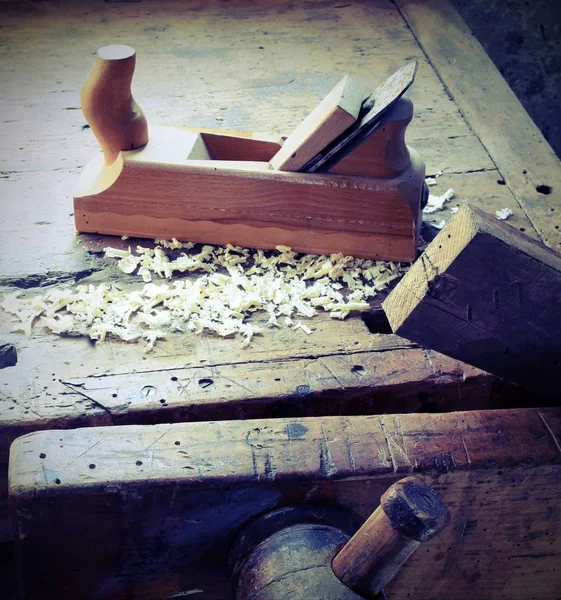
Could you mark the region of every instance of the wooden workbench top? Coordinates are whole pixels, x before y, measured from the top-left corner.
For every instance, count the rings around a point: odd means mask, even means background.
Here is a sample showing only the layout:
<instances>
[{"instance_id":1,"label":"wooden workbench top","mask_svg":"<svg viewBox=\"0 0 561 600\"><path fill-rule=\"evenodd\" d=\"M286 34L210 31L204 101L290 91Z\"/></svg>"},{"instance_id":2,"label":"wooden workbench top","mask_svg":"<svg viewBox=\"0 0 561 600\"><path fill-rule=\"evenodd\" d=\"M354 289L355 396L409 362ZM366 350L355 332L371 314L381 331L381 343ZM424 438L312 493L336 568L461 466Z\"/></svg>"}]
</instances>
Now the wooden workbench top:
<instances>
[{"instance_id":1,"label":"wooden workbench top","mask_svg":"<svg viewBox=\"0 0 561 600\"><path fill-rule=\"evenodd\" d=\"M2 197L0 227L0 296L19 287L32 294L73 280L122 282L130 280L102 257L101 248L122 241L74 233L71 194L83 165L100 151L79 107L79 91L97 48L109 43L127 43L136 47L138 59L133 91L151 123L289 133L343 74L354 76L373 87L410 59L419 61L418 79L408 94L415 104L415 117L408 131L408 143L421 153L429 175L443 170L434 193L442 194L451 186L457 195L451 206L470 203L491 212L507 207L514 211L510 223L555 248L560 249L561 172L557 158L454 10L439 0L422 3L390 0L256 3L209 0L185 3L178 0L115 2L1 2L1 78ZM1 340L17 345L18 365L0 371L0 505L4 493L9 444L20 434L39 429L213 419L467 409L488 407L493 378L484 372L426 350L393 335L377 332L374 319L358 315L341 323L322 316L310 322L314 334L286 329L268 330L243 351L235 340L178 333L157 344L155 351L144 355L138 345L111 341L93 346L84 338L59 338L37 329L30 338L11 332L13 321L0 312ZM7 514L0 508L0 537L10 535ZM450 218L450 211L431 215L433 221Z\"/></svg>"}]
</instances>

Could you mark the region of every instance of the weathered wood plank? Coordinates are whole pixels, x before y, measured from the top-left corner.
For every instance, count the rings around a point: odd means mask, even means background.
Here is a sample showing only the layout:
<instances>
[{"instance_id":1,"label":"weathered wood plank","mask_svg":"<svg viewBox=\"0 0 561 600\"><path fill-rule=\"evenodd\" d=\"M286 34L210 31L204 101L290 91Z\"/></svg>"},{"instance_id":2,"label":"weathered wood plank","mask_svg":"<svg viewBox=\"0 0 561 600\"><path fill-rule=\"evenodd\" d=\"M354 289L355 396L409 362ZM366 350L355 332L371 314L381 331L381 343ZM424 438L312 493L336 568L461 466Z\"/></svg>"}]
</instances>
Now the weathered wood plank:
<instances>
[{"instance_id":1,"label":"weathered wood plank","mask_svg":"<svg viewBox=\"0 0 561 600\"><path fill-rule=\"evenodd\" d=\"M463 206L449 224L432 242L384 302L383 306L393 331L402 337L487 370L497 375L558 398L561 383L561 256L486 213Z\"/></svg>"},{"instance_id":2,"label":"weathered wood plank","mask_svg":"<svg viewBox=\"0 0 561 600\"><path fill-rule=\"evenodd\" d=\"M558 158L486 53L452 5L448 0L431 0L427 2L417 2L413 0L397 0L397 5L431 64L452 96L459 109L485 147L521 206L545 243L556 250L561 249L561 231L559 227L559 212L561 208L561 166Z\"/></svg>"},{"instance_id":3,"label":"weathered wood plank","mask_svg":"<svg viewBox=\"0 0 561 600\"><path fill-rule=\"evenodd\" d=\"M302 337L297 348L290 329L280 335L269 331L246 352L240 351L236 342L219 338L174 335L139 362L137 348L133 345L110 342L93 346L83 339L63 339L41 334L30 340L18 338L19 361L16 366L2 372L4 384L0 390L0 517L7 513L7 486L2 484L2 474L6 475L9 447L17 437L32 431L117 424L132 424L217 419L450 410L489 407L494 378L483 372L436 353L428 353L394 335L371 334L359 318L342 324L325 317L316 319L314 335ZM10 539L12 528L0 526L0 539Z\"/></svg>"},{"instance_id":4,"label":"weathered wood plank","mask_svg":"<svg viewBox=\"0 0 561 600\"><path fill-rule=\"evenodd\" d=\"M555 569L561 549L558 498L560 492L559 409L488 411L434 415L259 420L253 421L100 428L59 432L40 432L17 440L10 464L10 482L28 598L150 598L158 588L160 597L200 588L208 599L228 596L228 581L223 560L234 533L252 517L276 507L300 502L333 502L344 506L363 519L372 512L389 483L413 471L438 491L450 507L453 521L440 537L427 543L426 549L414 555L387 590L393 598L403 599L411 592L438 600L465 600L477 597L524 600L530 595L538 600L550 600L559 580Z\"/></svg>"}]
</instances>

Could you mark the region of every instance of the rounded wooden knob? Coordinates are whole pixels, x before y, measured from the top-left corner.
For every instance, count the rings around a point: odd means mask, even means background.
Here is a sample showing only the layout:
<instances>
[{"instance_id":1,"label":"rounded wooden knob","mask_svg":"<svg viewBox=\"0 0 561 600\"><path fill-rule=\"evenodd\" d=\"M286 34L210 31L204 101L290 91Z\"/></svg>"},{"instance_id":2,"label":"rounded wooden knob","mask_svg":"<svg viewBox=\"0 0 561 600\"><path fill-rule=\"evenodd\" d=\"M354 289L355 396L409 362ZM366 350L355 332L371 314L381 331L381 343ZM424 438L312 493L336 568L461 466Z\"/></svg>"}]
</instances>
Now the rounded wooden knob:
<instances>
[{"instance_id":1,"label":"rounded wooden knob","mask_svg":"<svg viewBox=\"0 0 561 600\"><path fill-rule=\"evenodd\" d=\"M393 484L381 497L381 507L391 523L392 528L407 538L422 542L428 541L437 535L447 523L450 517L449 509L437 492L417 478L413 477L407 477Z\"/></svg>"},{"instance_id":2,"label":"rounded wooden knob","mask_svg":"<svg viewBox=\"0 0 561 600\"><path fill-rule=\"evenodd\" d=\"M437 492L415 477L407 477L395 483L382 495L381 504L333 559L332 564L333 571L338 578L355 592L366 597L374 597L397 573L403 564L422 542L426 542L436 536L448 523L450 516L449 509Z\"/></svg>"},{"instance_id":3,"label":"rounded wooden knob","mask_svg":"<svg viewBox=\"0 0 561 600\"><path fill-rule=\"evenodd\" d=\"M103 151L106 165L112 165L121 150L130 150L143 147L148 141L148 128L146 119L141 109L132 96L131 86L136 60L135 51L132 47L124 45L109 45L99 49L93 66L81 90L81 103L83 113Z\"/></svg>"}]
</instances>

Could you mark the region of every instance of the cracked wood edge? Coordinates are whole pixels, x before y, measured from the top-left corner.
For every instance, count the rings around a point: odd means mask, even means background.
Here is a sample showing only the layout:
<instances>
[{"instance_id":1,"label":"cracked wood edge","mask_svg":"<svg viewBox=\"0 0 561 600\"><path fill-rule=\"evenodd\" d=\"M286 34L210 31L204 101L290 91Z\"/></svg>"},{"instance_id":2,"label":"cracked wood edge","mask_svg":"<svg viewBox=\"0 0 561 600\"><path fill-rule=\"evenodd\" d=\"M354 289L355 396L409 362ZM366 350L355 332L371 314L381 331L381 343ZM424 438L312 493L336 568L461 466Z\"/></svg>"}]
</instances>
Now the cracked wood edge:
<instances>
[{"instance_id":1,"label":"cracked wood edge","mask_svg":"<svg viewBox=\"0 0 561 600\"><path fill-rule=\"evenodd\" d=\"M556 155L484 50L449 0L427 0L423 2L412 0L394 0L399 10L433 68L457 105L460 111L489 154L520 206L524 211L544 243L557 250L561 250L561 230L555 227L561 217L561 165Z\"/></svg>"},{"instance_id":2,"label":"cracked wood edge","mask_svg":"<svg viewBox=\"0 0 561 600\"><path fill-rule=\"evenodd\" d=\"M14 445L10 467L13 514L19 525L23 575L29 599L104 598L151 598L157 586L161 595L197 588L212 600L226 597L229 584L220 561L235 532L251 518L277 507L302 502L333 502L348 508L362 519L367 518L390 483L413 471L439 492L452 510L451 526L408 562L387 590L398 600L413 590L439 600L469 600L492 590L492 598L522 600L530 591L537 600L549 599L558 579L552 570L561 547L555 498L561 493L559 437L561 430L561 408L463 412L449 414L287 419L93 428L59 432L41 432L22 437Z\"/></svg>"}]
</instances>

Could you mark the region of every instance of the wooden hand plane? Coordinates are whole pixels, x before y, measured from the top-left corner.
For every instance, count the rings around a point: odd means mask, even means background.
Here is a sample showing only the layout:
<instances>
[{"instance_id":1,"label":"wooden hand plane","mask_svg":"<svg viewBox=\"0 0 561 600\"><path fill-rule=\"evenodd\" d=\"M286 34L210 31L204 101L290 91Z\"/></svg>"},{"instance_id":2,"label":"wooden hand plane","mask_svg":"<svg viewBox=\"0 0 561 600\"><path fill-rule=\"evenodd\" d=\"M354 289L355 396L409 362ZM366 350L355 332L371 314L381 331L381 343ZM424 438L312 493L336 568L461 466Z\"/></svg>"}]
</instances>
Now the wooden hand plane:
<instances>
[{"instance_id":1,"label":"wooden hand plane","mask_svg":"<svg viewBox=\"0 0 561 600\"><path fill-rule=\"evenodd\" d=\"M306 139L329 141L300 172L283 169L295 151L284 162L279 160L285 142L280 136L176 127L148 126L144 115L130 93L135 64L135 50L128 46L106 46L98 51L94 65L81 91L82 110L104 153L90 161L83 170L73 197L77 231L150 238L170 239L271 249L282 244L300 252L320 254L341 253L358 257L398 261L414 261L420 225L420 208L424 187L425 166L416 152L405 145L405 131L413 115L412 101L401 97L414 78L414 68L399 71L358 105L355 123L324 139L321 121L311 117L331 108L328 103L320 105L302 126L308 129Z\"/></svg>"}]
</instances>

